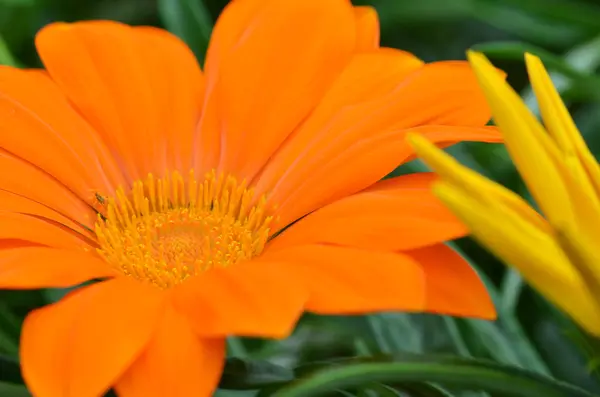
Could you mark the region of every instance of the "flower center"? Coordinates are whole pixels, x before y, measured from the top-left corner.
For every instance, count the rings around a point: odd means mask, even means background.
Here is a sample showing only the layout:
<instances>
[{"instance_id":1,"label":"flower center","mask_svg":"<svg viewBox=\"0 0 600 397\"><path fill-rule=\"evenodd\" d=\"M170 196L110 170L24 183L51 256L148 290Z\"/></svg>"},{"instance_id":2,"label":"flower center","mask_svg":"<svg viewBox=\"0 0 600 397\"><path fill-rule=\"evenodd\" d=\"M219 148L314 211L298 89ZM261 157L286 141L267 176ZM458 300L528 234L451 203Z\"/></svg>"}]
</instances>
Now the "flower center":
<instances>
[{"instance_id":1,"label":"flower center","mask_svg":"<svg viewBox=\"0 0 600 397\"><path fill-rule=\"evenodd\" d=\"M134 182L132 190L127 194L122 188L118 189L114 198L102 199L103 212L96 223L96 233L100 246L98 252L105 260L127 275L164 289L178 284L190 277L216 267L225 267L256 256L261 253L268 239L270 224L273 218L267 214L267 204L264 196L255 201L253 190L248 189L245 182L239 183L234 177L208 172L203 181L196 180L192 170L186 180L177 172L159 180L150 174L145 181L139 180Z\"/></svg>"}]
</instances>

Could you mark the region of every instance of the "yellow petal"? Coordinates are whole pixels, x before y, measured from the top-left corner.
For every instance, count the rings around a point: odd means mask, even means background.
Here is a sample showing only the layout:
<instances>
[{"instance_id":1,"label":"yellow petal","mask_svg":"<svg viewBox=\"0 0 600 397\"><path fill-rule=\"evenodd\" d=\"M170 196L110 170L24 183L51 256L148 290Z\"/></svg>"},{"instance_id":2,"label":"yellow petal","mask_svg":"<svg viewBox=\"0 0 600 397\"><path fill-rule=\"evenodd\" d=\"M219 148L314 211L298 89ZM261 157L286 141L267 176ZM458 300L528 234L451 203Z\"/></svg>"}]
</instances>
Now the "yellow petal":
<instances>
[{"instance_id":1,"label":"yellow petal","mask_svg":"<svg viewBox=\"0 0 600 397\"><path fill-rule=\"evenodd\" d=\"M575 219L575 224L571 227L579 234L580 238L585 238L595 244L595 246L600 246L600 203L592 185L591 185L586 172L578 157L574 154L568 154L565 159L565 168L567 171L565 178L566 185L573 205L573 212ZM552 225L555 227L564 225Z\"/></svg>"},{"instance_id":2,"label":"yellow petal","mask_svg":"<svg viewBox=\"0 0 600 397\"><path fill-rule=\"evenodd\" d=\"M571 205L560 168L560 153L556 145L544 130L540 124L523 103L519 96L498 74L496 70L484 56L470 51L467 56L473 67L490 106L495 122L503 132L506 148L536 201L546 216L551 222L558 223L572 222L572 212Z\"/></svg>"},{"instance_id":3,"label":"yellow petal","mask_svg":"<svg viewBox=\"0 0 600 397\"><path fill-rule=\"evenodd\" d=\"M594 250L592 245L588 243L572 230L567 227L556 230L556 237L558 242L570 260L574 267L576 267L582 276L587 293L588 293L597 313L600 313L600 255ZM590 317L582 315L576 316L572 314L575 319L589 332L596 336L600 336L600 314Z\"/></svg>"},{"instance_id":4,"label":"yellow petal","mask_svg":"<svg viewBox=\"0 0 600 397\"><path fill-rule=\"evenodd\" d=\"M435 193L469 228L475 238L501 259L518 269L528 281L551 301L568 313L579 323L600 323L600 313L591 298L581 277L552 236L542 232L511 210L492 198L485 198L481 201L476 200L459 188L446 182L438 182L434 187Z\"/></svg>"},{"instance_id":5,"label":"yellow petal","mask_svg":"<svg viewBox=\"0 0 600 397\"><path fill-rule=\"evenodd\" d=\"M544 123L547 130L555 140L559 148L566 153L572 153L574 150L574 145L572 137L579 134L567 110L553 85L551 80L540 59L536 56L526 53L525 60L529 77L538 102Z\"/></svg>"},{"instance_id":6,"label":"yellow petal","mask_svg":"<svg viewBox=\"0 0 600 397\"><path fill-rule=\"evenodd\" d=\"M592 183L596 191L596 195L600 195L600 166L591 153L561 99L540 59L534 55L526 54L525 57L527 68L531 83L539 103L543 119L547 129L554 137L563 152L574 151L585 168Z\"/></svg>"},{"instance_id":7,"label":"yellow petal","mask_svg":"<svg viewBox=\"0 0 600 397\"><path fill-rule=\"evenodd\" d=\"M435 172L443 179L458 187L466 192L472 197L481 199L482 195L486 195L500 201L540 230L549 233L551 230L547 222L518 195L498 184L493 182L474 171L462 165L449 155L422 136L415 134L409 134L407 138L418 156Z\"/></svg>"},{"instance_id":8,"label":"yellow petal","mask_svg":"<svg viewBox=\"0 0 600 397\"><path fill-rule=\"evenodd\" d=\"M567 173L564 177L573 207L575 217L579 232L591 236L596 236L595 242L600 245L600 202L596 185L593 175L600 172L597 162L593 158L555 88L548 74L539 58L527 53L525 57L532 86L535 92L545 124L547 130L554 138L559 148L563 153L564 162Z\"/></svg>"}]
</instances>

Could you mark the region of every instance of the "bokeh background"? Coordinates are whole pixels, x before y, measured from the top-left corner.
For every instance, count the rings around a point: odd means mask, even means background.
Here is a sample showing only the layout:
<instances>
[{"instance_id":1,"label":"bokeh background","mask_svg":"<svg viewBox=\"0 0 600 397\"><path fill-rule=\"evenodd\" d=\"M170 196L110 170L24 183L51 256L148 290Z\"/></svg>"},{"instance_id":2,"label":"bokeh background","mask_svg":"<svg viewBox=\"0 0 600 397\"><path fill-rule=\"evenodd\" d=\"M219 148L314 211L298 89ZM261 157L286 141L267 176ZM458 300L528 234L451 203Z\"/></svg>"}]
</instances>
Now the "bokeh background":
<instances>
[{"instance_id":1,"label":"bokeh background","mask_svg":"<svg viewBox=\"0 0 600 397\"><path fill-rule=\"evenodd\" d=\"M597 368L600 363L600 344L590 339L528 286L515 271L509 270L467 237L454 244L482 274L501 314L495 323L438 316L386 313L363 317L327 317L305 316L293 336L283 341L266 341L233 339L229 341L230 354L245 360L263 360L289 367L333 358L383 354L441 352L488 359L517 366L567 381L600 394L600 386ZM529 51L541 56L593 152L600 153L600 77L595 74L600 62L600 3L590 0L356 0L355 4L375 6L381 19L382 45L409 50L425 60L465 59L465 51L470 48L485 52L496 65L508 72L508 80L522 95L531 109L537 112L535 99L528 85L523 60L523 51ZM153 25L166 28L183 38L202 61L212 24L227 0L0 0L0 64L40 67L33 43L35 32L49 22L94 19L112 19L136 25ZM30 395L23 387L12 384L19 377L11 363L16 363L19 331L24 315L32 309L54 301L63 295L64 291L49 290L30 292L0 292L0 397L20 397ZM473 144L456 145L451 151L463 163L500 182L529 199L529 195L501 145ZM425 170L423 165L417 161L395 171L395 174ZM221 390L219 396L252 396L255 392ZM452 392L457 396L491 396L482 392ZM385 396L383 385L373 384L368 389ZM236 375L235 371L228 374L230 385L244 377ZM412 390L414 396L423 391Z\"/></svg>"}]
</instances>

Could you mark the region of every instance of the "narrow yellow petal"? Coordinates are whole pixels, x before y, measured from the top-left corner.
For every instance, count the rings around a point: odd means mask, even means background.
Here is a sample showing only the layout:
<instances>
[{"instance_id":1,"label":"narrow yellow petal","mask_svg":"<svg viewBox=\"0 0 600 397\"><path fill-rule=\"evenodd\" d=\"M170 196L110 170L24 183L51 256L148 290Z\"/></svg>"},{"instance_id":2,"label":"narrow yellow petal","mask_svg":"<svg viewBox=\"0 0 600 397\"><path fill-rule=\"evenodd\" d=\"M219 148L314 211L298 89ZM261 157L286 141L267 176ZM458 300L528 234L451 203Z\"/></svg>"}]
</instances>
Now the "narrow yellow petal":
<instances>
[{"instance_id":1,"label":"narrow yellow petal","mask_svg":"<svg viewBox=\"0 0 600 397\"><path fill-rule=\"evenodd\" d=\"M534 55L526 54L525 57L529 76L538 101L545 125L548 130L555 138L562 150L565 152L574 150L585 168L592 183L596 191L596 195L600 196L600 166L591 153L559 95L540 59Z\"/></svg>"},{"instance_id":2,"label":"narrow yellow petal","mask_svg":"<svg viewBox=\"0 0 600 397\"><path fill-rule=\"evenodd\" d=\"M573 206L575 222L572 226L579 234L581 238L585 238L597 246L600 246L600 203L591 184L589 182L588 175L585 170L578 157L573 153L565 156L565 168L567 172L565 175L565 181ZM563 225L552 225L555 227Z\"/></svg>"},{"instance_id":3,"label":"narrow yellow petal","mask_svg":"<svg viewBox=\"0 0 600 397\"><path fill-rule=\"evenodd\" d=\"M529 77L539 105L541 114L546 128L556 142L558 147L565 153L572 153L575 151L573 137L580 135L568 112L556 90L547 72L540 59L536 56L526 53L525 60Z\"/></svg>"},{"instance_id":4,"label":"narrow yellow petal","mask_svg":"<svg viewBox=\"0 0 600 397\"><path fill-rule=\"evenodd\" d=\"M507 149L520 173L525 181L532 195L548 219L553 223L559 223L572 222L572 208L560 168L560 153L556 145L544 130L540 124L523 103L519 96L499 75L489 61L481 54L469 52L468 56L492 110L493 117L496 123L502 131Z\"/></svg>"},{"instance_id":5,"label":"narrow yellow petal","mask_svg":"<svg viewBox=\"0 0 600 397\"><path fill-rule=\"evenodd\" d=\"M563 280L573 282L577 278L577 274L570 270L566 258L552 239L551 235L540 231L492 198L475 199L470 194L447 182L442 181L433 185L434 192L469 228L475 238L480 239L491 250L509 263L520 262L529 257L531 264L524 268L534 268L554 276L557 281Z\"/></svg>"},{"instance_id":6,"label":"narrow yellow petal","mask_svg":"<svg viewBox=\"0 0 600 397\"><path fill-rule=\"evenodd\" d=\"M588 293L596 309L596 313L600 313L600 255L594 250L592 245L586 243L579 234L567 228L560 228L556 230L556 238L573 265L577 268L581 275ZM580 323L587 331L597 336L600 336L600 321L598 317L593 317L589 318L581 316Z\"/></svg>"},{"instance_id":7,"label":"narrow yellow petal","mask_svg":"<svg viewBox=\"0 0 600 397\"><path fill-rule=\"evenodd\" d=\"M540 231L517 214L493 199L478 201L463 191L447 182L438 182L434 187L435 194L469 227L473 236L493 253L507 263L517 268L528 281L551 301L568 313L580 324L600 324L600 314L586 287L582 278L553 237Z\"/></svg>"},{"instance_id":8,"label":"narrow yellow petal","mask_svg":"<svg viewBox=\"0 0 600 397\"><path fill-rule=\"evenodd\" d=\"M577 154L585 169L595 189L596 195L600 197L600 166L596 160L583 140L579 137L582 141L581 144L576 143Z\"/></svg>"},{"instance_id":9,"label":"narrow yellow petal","mask_svg":"<svg viewBox=\"0 0 600 397\"><path fill-rule=\"evenodd\" d=\"M460 188L466 192L472 197L481 199L481 195L486 195L500 201L517 213L540 230L549 233L551 229L548 223L518 195L472 170L462 165L449 155L422 136L417 134L409 134L407 138L417 155L435 172L443 179Z\"/></svg>"},{"instance_id":10,"label":"narrow yellow petal","mask_svg":"<svg viewBox=\"0 0 600 397\"><path fill-rule=\"evenodd\" d=\"M536 94L547 130L554 138L563 155L566 170L565 181L573 204L574 214L581 233L591 236L596 236L596 243L600 245L600 201L597 188L594 181L593 174L600 171L597 164L582 138L567 109L562 101L540 59L533 55L527 53L525 57L532 86Z\"/></svg>"}]
</instances>

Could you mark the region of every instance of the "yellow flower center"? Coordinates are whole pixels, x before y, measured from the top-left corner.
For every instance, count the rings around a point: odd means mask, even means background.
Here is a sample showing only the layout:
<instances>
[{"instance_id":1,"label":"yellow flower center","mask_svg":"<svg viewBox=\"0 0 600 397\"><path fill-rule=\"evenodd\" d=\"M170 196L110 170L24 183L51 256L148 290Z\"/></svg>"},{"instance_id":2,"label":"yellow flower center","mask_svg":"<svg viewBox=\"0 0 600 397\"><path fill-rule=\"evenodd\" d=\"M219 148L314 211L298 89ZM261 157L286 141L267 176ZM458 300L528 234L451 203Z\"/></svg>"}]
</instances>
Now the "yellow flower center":
<instances>
[{"instance_id":1,"label":"yellow flower center","mask_svg":"<svg viewBox=\"0 0 600 397\"><path fill-rule=\"evenodd\" d=\"M116 197L107 199L97 195L99 201L105 210L96 223L96 233L100 246L98 252L105 260L127 275L164 289L178 284L190 277L215 267L225 267L256 256L261 253L268 239L272 216L268 215L265 196L255 199L253 190L248 189L245 182L239 183L234 177L208 172L203 181L197 181L192 170L186 180L177 172L160 179L149 175L145 181L137 180L128 194L121 188L117 190Z\"/></svg>"}]
</instances>

